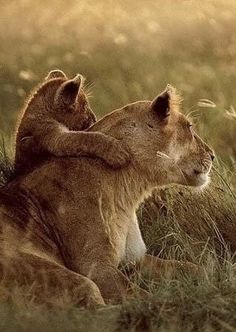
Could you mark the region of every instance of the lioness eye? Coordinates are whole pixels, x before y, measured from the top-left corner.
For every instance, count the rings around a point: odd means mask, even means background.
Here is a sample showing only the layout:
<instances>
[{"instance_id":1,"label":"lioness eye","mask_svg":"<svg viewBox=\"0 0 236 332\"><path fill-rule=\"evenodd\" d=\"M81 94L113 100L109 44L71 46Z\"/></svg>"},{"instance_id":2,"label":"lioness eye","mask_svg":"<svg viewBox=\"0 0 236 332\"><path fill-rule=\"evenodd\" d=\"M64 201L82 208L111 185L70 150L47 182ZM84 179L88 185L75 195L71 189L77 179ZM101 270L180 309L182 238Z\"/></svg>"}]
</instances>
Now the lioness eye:
<instances>
[{"instance_id":1,"label":"lioness eye","mask_svg":"<svg viewBox=\"0 0 236 332\"><path fill-rule=\"evenodd\" d=\"M154 128L153 125L149 124L151 123L146 123L148 127L153 129Z\"/></svg>"}]
</instances>

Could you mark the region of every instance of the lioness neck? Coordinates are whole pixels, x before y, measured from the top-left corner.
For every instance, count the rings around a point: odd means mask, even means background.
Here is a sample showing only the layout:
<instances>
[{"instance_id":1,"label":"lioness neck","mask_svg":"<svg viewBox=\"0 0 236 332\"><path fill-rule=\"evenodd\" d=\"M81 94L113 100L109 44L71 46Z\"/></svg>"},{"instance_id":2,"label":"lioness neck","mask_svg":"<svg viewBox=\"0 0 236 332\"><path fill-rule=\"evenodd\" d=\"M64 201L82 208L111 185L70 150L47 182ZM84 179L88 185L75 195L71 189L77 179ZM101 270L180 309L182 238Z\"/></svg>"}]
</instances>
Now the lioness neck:
<instances>
[{"instance_id":1,"label":"lioness neck","mask_svg":"<svg viewBox=\"0 0 236 332\"><path fill-rule=\"evenodd\" d=\"M152 193L153 187L149 180L143 176L137 168L132 165L119 171L114 173L114 196L119 203L123 206L131 209L136 210L140 204L146 198Z\"/></svg>"}]
</instances>

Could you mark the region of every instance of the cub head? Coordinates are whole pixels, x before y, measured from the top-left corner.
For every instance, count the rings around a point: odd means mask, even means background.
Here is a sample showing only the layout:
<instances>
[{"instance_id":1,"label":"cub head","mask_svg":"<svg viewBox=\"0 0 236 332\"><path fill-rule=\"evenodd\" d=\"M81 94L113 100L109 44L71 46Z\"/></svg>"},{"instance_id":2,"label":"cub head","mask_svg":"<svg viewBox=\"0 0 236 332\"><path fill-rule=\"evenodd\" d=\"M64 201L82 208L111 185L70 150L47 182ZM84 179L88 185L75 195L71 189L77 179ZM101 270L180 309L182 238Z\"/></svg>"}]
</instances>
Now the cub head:
<instances>
[{"instance_id":1,"label":"cub head","mask_svg":"<svg viewBox=\"0 0 236 332\"><path fill-rule=\"evenodd\" d=\"M112 113L93 126L94 130L99 127L99 123L103 123L102 127L105 128L105 132L123 141L130 149L133 155L133 164L145 178L147 178L155 185L164 185L172 183L199 187L207 184L209 180L209 175L214 157L214 153L210 147L197 135L191 123L184 114L179 111L180 101L179 97L171 86L167 86L166 90L159 95L152 101L141 101L130 104Z\"/></svg>"},{"instance_id":2,"label":"cub head","mask_svg":"<svg viewBox=\"0 0 236 332\"><path fill-rule=\"evenodd\" d=\"M44 91L44 95L43 97L46 102L46 106L48 110L52 115L54 119L55 119L64 125L71 130L78 130L76 131L84 130L91 126L96 120L95 114L91 110L88 99L83 87L84 79L82 75L78 74L72 79L68 79L62 71L58 70L54 70L49 73L43 86Z\"/></svg>"}]
</instances>

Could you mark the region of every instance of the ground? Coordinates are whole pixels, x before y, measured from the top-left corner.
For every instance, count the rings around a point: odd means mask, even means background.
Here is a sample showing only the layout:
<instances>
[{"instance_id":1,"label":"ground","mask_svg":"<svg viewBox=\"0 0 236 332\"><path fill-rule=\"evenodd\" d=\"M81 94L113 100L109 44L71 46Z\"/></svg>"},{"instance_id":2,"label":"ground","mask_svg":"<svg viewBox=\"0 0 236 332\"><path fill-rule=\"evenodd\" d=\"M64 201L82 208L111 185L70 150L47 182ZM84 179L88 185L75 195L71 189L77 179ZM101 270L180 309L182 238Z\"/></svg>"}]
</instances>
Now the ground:
<instances>
[{"instance_id":1,"label":"ground","mask_svg":"<svg viewBox=\"0 0 236 332\"><path fill-rule=\"evenodd\" d=\"M183 111L191 114L196 129L215 151L217 156L213 171L213 180L206 192L200 193L180 187L174 187L158 192L140 208L138 213L143 235L149 251L161 257L188 260L203 265L206 274L198 281L182 275L176 280L167 279L154 283L147 278L136 280L153 293L153 297L149 302L135 301L116 306L109 306L96 312L68 306L58 309L50 309L34 304L28 293L20 289L13 289L7 302L5 296L1 296L0 317L0 331L31 331L33 326L33 331L81 331L143 330L158 331L236 331L236 267L235 263L236 237L236 143L236 96L235 92L236 72L236 51L235 26L236 4L234 0L190 1L159 0L135 1L94 1L54 0L37 3L29 0L13 0L1 3L0 39L2 50L0 57L0 123L7 153L11 158L14 153L14 128L20 110L28 93L51 69L60 68L70 76L78 72L85 75L92 95L91 104L95 112L100 116L129 102L142 99L151 99L169 83L177 87L184 98ZM22 300L21 291L26 295Z\"/></svg>"}]
</instances>

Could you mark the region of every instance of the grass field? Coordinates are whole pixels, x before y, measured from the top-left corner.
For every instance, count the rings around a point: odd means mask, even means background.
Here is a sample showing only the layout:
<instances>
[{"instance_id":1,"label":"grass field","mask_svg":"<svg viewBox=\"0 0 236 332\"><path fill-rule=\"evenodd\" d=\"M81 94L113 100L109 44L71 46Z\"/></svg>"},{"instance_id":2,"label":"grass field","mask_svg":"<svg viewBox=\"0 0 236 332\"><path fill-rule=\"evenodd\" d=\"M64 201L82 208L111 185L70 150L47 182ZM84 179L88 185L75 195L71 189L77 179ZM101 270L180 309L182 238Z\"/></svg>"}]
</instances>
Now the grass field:
<instances>
[{"instance_id":1,"label":"grass field","mask_svg":"<svg viewBox=\"0 0 236 332\"><path fill-rule=\"evenodd\" d=\"M212 183L204 193L197 193L181 187L174 187L158 192L140 208L139 216L144 238L150 251L161 257L188 260L203 265L206 275L198 281L185 276L180 277L176 280L166 279L156 283L146 280L140 280L153 294L153 299L149 302L134 301L117 307L109 306L96 312L91 312L72 307L49 310L43 306L34 305L33 299L26 301L21 295L21 290L14 290L8 303L2 301L0 307L0 331L32 331L32 325L34 331L85 331L139 330L162 331L236 331L236 267L235 262L236 240L236 75L236 45L235 28L236 4L235 0L190 1L160 0L133 1L91 0L56 0L36 2L28 0L12 0L8 2L0 0L1 15L0 24L0 40L2 50L0 54L0 123L9 156L14 154L14 129L20 110L29 91L44 78L49 70L59 68L71 76L79 72L86 77L92 92L91 104L98 117L129 102L144 99L151 99L169 83L175 86L183 96L183 111L187 113L193 111L192 115L197 131L215 150L217 157L214 168Z\"/></svg>"}]
</instances>

